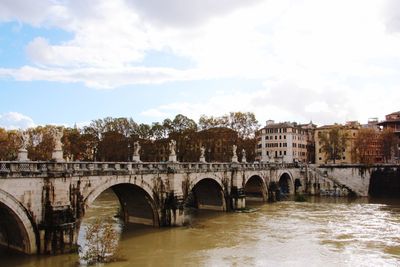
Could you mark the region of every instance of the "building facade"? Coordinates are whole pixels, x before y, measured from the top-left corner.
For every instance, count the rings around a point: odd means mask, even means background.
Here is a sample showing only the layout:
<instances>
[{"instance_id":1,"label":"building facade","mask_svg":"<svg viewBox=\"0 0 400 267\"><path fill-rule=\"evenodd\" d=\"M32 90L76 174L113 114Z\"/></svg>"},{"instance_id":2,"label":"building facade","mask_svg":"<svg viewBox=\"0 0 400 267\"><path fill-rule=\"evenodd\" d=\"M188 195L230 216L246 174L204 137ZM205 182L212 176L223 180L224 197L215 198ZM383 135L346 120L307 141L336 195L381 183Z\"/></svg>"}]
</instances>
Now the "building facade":
<instances>
[{"instance_id":1,"label":"building facade","mask_svg":"<svg viewBox=\"0 0 400 267\"><path fill-rule=\"evenodd\" d=\"M400 111L386 115L385 117L385 121L378 123L379 126L383 127L384 130L387 129L391 131L396 135L397 139L397 149L395 149L394 154L395 159L399 160L400 158Z\"/></svg>"},{"instance_id":2,"label":"building facade","mask_svg":"<svg viewBox=\"0 0 400 267\"><path fill-rule=\"evenodd\" d=\"M331 125L327 125L320 127L316 129L314 134L315 144L315 155L316 159L315 163L318 164L334 163L339 164L350 164L358 162L354 153L354 147L355 141L357 137L358 132L361 126L358 122L352 121L345 124L346 125L337 124ZM330 135L333 130L338 130L339 139L343 138L343 146L341 145L338 147L341 147L341 151L333 151L336 156L335 159L331 158L326 150L323 146L327 146L325 143L324 138L331 141L327 141L333 143L328 145L329 146L335 147L338 145L334 145L335 141L330 139L334 139ZM337 142L340 143L341 139Z\"/></svg>"},{"instance_id":3,"label":"building facade","mask_svg":"<svg viewBox=\"0 0 400 267\"><path fill-rule=\"evenodd\" d=\"M256 134L257 144L256 150L257 156L257 160L265 162L269 162L273 161L289 163L296 162L307 162L308 160L307 148L310 140L309 137L309 130L303 126L296 123L288 122L276 123L272 120L268 120L264 128L260 129Z\"/></svg>"}]
</instances>

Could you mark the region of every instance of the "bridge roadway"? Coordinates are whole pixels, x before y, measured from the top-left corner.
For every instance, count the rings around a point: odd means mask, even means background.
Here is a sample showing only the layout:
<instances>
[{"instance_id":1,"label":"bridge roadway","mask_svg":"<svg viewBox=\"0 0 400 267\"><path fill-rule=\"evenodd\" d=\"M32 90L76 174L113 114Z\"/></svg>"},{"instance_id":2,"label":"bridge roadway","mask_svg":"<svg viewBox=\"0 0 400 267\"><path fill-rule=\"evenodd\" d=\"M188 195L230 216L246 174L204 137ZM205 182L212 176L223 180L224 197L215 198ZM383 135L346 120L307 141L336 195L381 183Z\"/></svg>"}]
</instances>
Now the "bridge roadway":
<instances>
[{"instance_id":1,"label":"bridge roadway","mask_svg":"<svg viewBox=\"0 0 400 267\"><path fill-rule=\"evenodd\" d=\"M265 201L279 197L279 192L292 195L295 191L303 193L318 194L320 190L346 187L333 177L335 172L330 169L319 169L291 164L263 163L252 164L248 163L180 163L176 162L156 163L110 162L16 162L0 162L0 245L29 254L48 254L65 253L75 250L81 221L84 217L85 211L101 193L108 189L112 189L119 199L124 220L128 223L136 223L156 226L180 226L185 224L187 207L210 210L226 211L245 208L246 200ZM361 185L358 195L365 195L368 191L369 179L365 179L353 167L345 171L339 172L341 176L350 175L346 179L350 181L358 179L357 185Z\"/></svg>"}]
</instances>

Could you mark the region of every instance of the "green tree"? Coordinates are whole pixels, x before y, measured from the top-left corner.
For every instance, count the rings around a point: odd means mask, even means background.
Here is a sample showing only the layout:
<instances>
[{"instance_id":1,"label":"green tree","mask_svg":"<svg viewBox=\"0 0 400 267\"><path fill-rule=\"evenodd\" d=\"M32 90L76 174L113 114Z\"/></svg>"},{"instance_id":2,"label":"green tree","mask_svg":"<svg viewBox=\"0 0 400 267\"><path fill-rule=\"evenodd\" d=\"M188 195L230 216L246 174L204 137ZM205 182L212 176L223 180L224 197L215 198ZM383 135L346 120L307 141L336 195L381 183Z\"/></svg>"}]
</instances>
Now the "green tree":
<instances>
[{"instance_id":1,"label":"green tree","mask_svg":"<svg viewBox=\"0 0 400 267\"><path fill-rule=\"evenodd\" d=\"M103 221L98 219L92 224L88 225L86 232L85 245L82 249L81 258L89 265L93 265L99 263L106 263L111 262L115 260L117 256L118 241L119 239L118 232L114 229L112 224Z\"/></svg>"},{"instance_id":2,"label":"green tree","mask_svg":"<svg viewBox=\"0 0 400 267\"><path fill-rule=\"evenodd\" d=\"M83 150L83 149L80 138L81 136L80 131L76 128L64 128L63 132L63 136L62 139L64 156L69 159L72 160L80 159L81 157L80 155Z\"/></svg>"},{"instance_id":3,"label":"green tree","mask_svg":"<svg viewBox=\"0 0 400 267\"><path fill-rule=\"evenodd\" d=\"M0 128L0 160L6 160L8 155L8 134L6 130L2 128Z\"/></svg>"},{"instance_id":4,"label":"green tree","mask_svg":"<svg viewBox=\"0 0 400 267\"><path fill-rule=\"evenodd\" d=\"M111 132L106 132L102 134L103 137L99 143L98 148L97 154L98 158L104 161L127 161L129 157L129 139L122 134L116 131L109 131Z\"/></svg>"},{"instance_id":5,"label":"green tree","mask_svg":"<svg viewBox=\"0 0 400 267\"><path fill-rule=\"evenodd\" d=\"M199 120L199 127L203 130L220 127L227 127L237 132L240 138L254 138L255 134L259 127L258 121L256 119L254 113L248 112L231 112L227 115L224 115L220 117L212 117L214 116L209 117L202 115Z\"/></svg>"},{"instance_id":6,"label":"green tree","mask_svg":"<svg viewBox=\"0 0 400 267\"><path fill-rule=\"evenodd\" d=\"M322 150L325 154L327 158L327 160L332 160L335 164L337 159L341 159L344 153L344 151L346 147L347 138L347 134L342 132L341 131L338 125L329 130L326 134L326 132L322 132L320 138L320 140L322 144L321 148Z\"/></svg>"},{"instance_id":7,"label":"green tree","mask_svg":"<svg viewBox=\"0 0 400 267\"><path fill-rule=\"evenodd\" d=\"M368 128L363 128L358 131L358 132L357 136L354 141L353 154L355 157L357 162L364 164L369 164L373 163L374 160L373 155L373 143L376 139L376 133L374 129Z\"/></svg>"},{"instance_id":8,"label":"green tree","mask_svg":"<svg viewBox=\"0 0 400 267\"><path fill-rule=\"evenodd\" d=\"M152 140L159 140L167 137L168 132L163 125L157 122L152 124L150 132L152 133L150 135Z\"/></svg>"},{"instance_id":9,"label":"green tree","mask_svg":"<svg viewBox=\"0 0 400 267\"><path fill-rule=\"evenodd\" d=\"M17 156L18 150L20 146L21 141L20 140L18 131L14 130L8 130L8 131L2 128L0 128L0 160L15 160Z\"/></svg>"},{"instance_id":10,"label":"green tree","mask_svg":"<svg viewBox=\"0 0 400 267\"><path fill-rule=\"evenodd\" d=\"M381 134L381 138L380 140L382 152L383 157L385 162L387 162L391 160L397 151L396 152L398 145L398 139L392 129L384 129Z\"/></svg>"},{"instance_id":11,"label":"green tree","mask_svg":"<svg viewBox=\"0 0 400 267\"><path fill-rule=\"evenodd\" d=\"M30 138L30 143L27 149L28 151L28 157L32 160L37 161L35 160L42 161L40 160L46 161L51 159L52 154L55 144L52 132L55 128L62 128L57 126L49 125L43 126L45 127L40 126L33 128L27 130L29 134Z\"/></svg>"},{"instance_id":12,"label":"green tree","mask_svg":"<svg viewBox=\"0 0 400 267\"><path fill-rule=\"evenodd\" d=\"M248 112L242 113L244 112L230 112L229 116L229 120L230 128L236 131L241 138L252 138L255 136L255 132L258 130L259 126L254 113Z\"/></svg>"}]
</instances>

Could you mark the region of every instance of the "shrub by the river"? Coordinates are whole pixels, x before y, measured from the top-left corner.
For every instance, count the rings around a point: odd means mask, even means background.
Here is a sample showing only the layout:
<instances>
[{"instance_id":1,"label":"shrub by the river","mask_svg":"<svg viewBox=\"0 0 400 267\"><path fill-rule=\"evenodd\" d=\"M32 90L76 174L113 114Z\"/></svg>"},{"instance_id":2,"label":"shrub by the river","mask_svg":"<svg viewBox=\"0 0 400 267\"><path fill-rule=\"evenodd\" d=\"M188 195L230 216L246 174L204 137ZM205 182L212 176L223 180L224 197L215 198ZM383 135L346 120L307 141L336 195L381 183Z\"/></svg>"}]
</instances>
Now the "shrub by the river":
<instances>
[{"instance_id":1,"label":"shrub by the river","mask_svg":"<svg viewBox=\"0 0 400 267\"><path fill-rule=\"evenodd\" d=\"M294 201L297 202L306 202L307 200L307 198L302 194L296 194L295 197Z\"/></svg>"},{"instance_id":2,"label":"shrub by the river","mask_svg":"<svg viewBox=\"0 0 400 267\"><path fill-rule=\"evenodd\" d=\"M115 261L118 244L119 237L118 233L114 228L112 224L102 221L98 219L92 224L87 227L86 234L86 241L81 258L86 264L91 265L98 263L105 263Z\"/></svg>"}]
</instances>

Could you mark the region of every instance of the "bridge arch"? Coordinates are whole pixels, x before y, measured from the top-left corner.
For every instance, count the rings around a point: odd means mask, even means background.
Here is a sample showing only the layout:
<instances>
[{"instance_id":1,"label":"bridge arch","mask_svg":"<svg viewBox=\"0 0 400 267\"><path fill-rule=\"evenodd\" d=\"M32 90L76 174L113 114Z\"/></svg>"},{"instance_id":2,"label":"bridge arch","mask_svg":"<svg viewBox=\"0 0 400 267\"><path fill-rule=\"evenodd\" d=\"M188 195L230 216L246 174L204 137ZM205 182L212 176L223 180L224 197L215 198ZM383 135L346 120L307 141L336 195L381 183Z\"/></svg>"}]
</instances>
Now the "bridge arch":
<instances>
[{"instance_id":1,"label":"bridge arch","mask_svg":"<svg viewBox=\"0 0 400 267\"><path fill-rule=\"evenodd\" d=\"M226 211L226 203L224 195L224 188L222 184L219 180L212 178L200 178L195 181L192 185L189 191L189 194L186 200L186 205L200 209L207 210Z\"/></svg>"},{"instance_id":2,"label":"bridge arch","mask_svg":"<svg viewBox=\"0 0 400 267\"><path fill-rule=\"evenodd\" d=\"M291 173L289 172L282 172L279 177L278 184L280 191L283 194L293 194L294 192L294 186L293 177Z\"/></svg>"},{"instance_id":3,"label":"bridge arch","mask_svg":"<svg viewBox=\"0 0 400 267\"><path fill-rule=\"evenodd\" d=\"M37 232L27 211L22 204L9 194L1 189L0 191L0 244L11 249L28 254L35 254L38 252L37 241ZM12 234L12 238L8 238L9 234Z\"/></svg>"},{"instance_id":4,"label":"bridge arch","mask_svg":"<svg viewBox=\"0 0 400 267\"><path fill-rule=\"evenodd\" d=\"M266 201L267 199L267 187L263 178L259 175L252 175L245 181L244 188L245 193L246 197L246 200L255 201Z\"/></svg>"},{"instance_id":5,"label":"bridge arch","mask_svg":"<svg viewBox=\"0 0 400 267\"><path fill-rule=\"evenodd\" d=\"M158 212L158 208L157 204L152 196L153 192L148 185L144 185L140 186L136 184L125 181L119 181L113 179L112 182L105 183L97 187L88 195L84 201L85 205L85 209L91 206L95 199L102 193L109 189L113 191L119 200L123 219L127 222L147 225L158 226L160 225L160 218Z\"/></svg>"}]
</instances>

